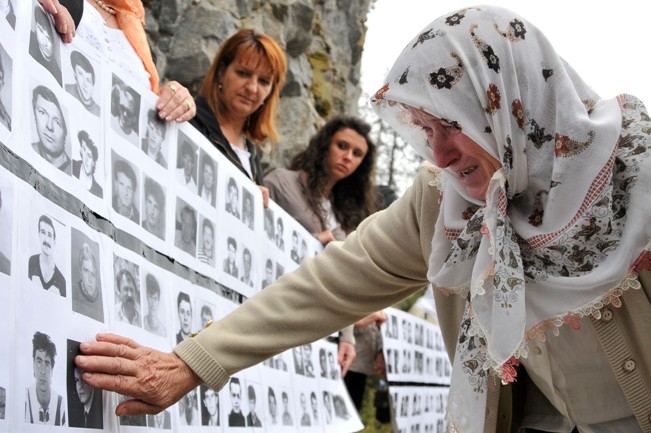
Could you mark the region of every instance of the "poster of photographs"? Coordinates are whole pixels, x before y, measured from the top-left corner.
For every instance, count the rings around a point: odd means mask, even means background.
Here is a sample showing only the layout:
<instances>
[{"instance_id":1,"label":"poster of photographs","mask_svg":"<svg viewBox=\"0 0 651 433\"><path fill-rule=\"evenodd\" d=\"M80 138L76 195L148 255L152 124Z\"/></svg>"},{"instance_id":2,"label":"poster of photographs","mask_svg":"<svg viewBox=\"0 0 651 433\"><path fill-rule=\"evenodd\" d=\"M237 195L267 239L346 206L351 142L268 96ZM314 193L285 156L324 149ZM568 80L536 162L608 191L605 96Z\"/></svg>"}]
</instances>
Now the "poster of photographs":
<instances>
[{"instance_id":1,"label":"poster of photographs","mask_svg":"<svg viewBox=\"0 0 651 433\"><path fill-rule=\"evenodd\" d=\"M394 409L393 423L395 432L404 433L445 433L445 422L444 420L447 409L448 387L426 386L395 386L390 389L390 396L391 404Z\"/></svg>"},{"instance_id":2,"label":"poster of photographs","mask_svg":"<svg viewBox=\"0 0 651 433\"><path fill-rule=\"evenodd\" d=\"M363 426L342 381L335 344L321 340L289 350L234 375L230 383L217 392L204 386L195 389L160 414L134 417L115 417L114 406L127 397L86 387L74 362L82 342L94 340L97 334L111 332L126 336L144 345L166 351L233 311L243 302L322 249L319 242L275 203L263 208L261 191L190 125L162 122L155 111L156 95L107 61L107 56L89 35L80 33L71 44L62 44L50 18L36 1L0 1L0 151L0 348L0 432L89 431L151 432L162 431L242 431L241 426L261 432L334 431L359 431Z\"/></svg>"}]
</instances>

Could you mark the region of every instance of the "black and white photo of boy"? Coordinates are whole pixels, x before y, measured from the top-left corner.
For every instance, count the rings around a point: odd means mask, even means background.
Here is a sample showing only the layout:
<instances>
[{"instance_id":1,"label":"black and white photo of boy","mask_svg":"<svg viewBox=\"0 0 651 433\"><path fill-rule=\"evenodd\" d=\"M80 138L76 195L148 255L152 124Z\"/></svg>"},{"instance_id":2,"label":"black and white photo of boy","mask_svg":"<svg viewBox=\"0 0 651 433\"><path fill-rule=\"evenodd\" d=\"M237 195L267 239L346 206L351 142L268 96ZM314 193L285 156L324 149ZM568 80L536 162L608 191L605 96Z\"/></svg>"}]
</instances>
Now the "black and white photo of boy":
<instances>
[{"instance_id":1,"label":"black and white photo of boy","mask_svg":"<svg viewBox=\"0 0 651 433\"><path fill-rule=\"evenodd\" d=\"M68 84L65 84L65 90L80 102L87 111L96 116L100 116L100 107L94 98L94 89L96 78L95 69L88 58L83 54L77 50L73 50L70 56L70 62L74 80Z\"/></svg>"},{"instance_id":2,"label":"black and white photo of boy","mask_svg":"<svg viewBox=\"0 0 651 433\"><path fill-rule=\"evenodd\" d=\"M97 243L92 241L83 233L73 227L71 231L71 271L72 285L71 289L72 295L72 307L73 311L86 316L103 323L104 319L99 254L99 247Z\"/></svg>"},{"instance_id":3,"label":"black and white photo of boy","mask_svg":"<svg viewBox=\"0 0 651 433\"><path fill-rule=\"evenodd\" d=\"M32 27L30 35L29 50L30 55L47 70L56 80L60 87L62 84L62 78L60 62L60 46L61 40L58 33L47 14L39 4L34 9Z\"/></svg>"},{"instance_id":4,"label":"black and white photo of boy","mask_svg":"<svg viewBox=\"0 0 651 433\"><path fill-rule=\"evenodd\" d=\"M139 139L139 116L141 101L141 96L132 88L126 84L117 76L113 75L111 98L111 126L114 131L129 142L137 146Z\"/></svg>"},{"instance_id":5,"label":"black and white photo of boy","mask_svg":"<svg viewBox=\"0 0 651 433\"><path fill-rule=\"evenodd\" d=\"M32 149L41 157L58 169L69 175L71 174L70 144L68 138L68 131L66 119L58 98L52 90L42 85L38 85L33 89L32 96L32 107L35 129L31 135L37 140L32 143Z\"/></svg>"},{"instance_id":6,"label":"black and white photo of boy","mask_svg":"<svg viewBox=\"0 0 651 433\"><path fill-rule=\"evenodd\" d=\"M58 293L61 297L66 297L66 280L59 268L57 264L57 241L66 242L57 238L57 232L53 219L49 216L44 214L39 217L37 226L38 242L40 246L40 253L35 254L30 257L28 263L28 279L44 290Z\"/></svg>"}]
</instances>

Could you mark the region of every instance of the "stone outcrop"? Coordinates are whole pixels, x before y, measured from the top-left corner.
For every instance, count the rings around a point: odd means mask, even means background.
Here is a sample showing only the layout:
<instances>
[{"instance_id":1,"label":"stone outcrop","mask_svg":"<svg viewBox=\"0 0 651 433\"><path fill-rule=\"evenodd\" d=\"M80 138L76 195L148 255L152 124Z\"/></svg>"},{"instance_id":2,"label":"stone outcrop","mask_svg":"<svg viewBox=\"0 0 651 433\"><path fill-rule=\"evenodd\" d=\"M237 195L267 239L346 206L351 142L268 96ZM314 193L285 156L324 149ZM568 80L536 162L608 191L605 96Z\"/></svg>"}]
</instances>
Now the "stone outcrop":
<instances>
[{"instance_id":1,"label":"stone outcrop","mask_svg":"<svg viewBox=\"0 0 651 433\"><path fill-rule=\"evenodd\" d=\"M269 34L286 50L288 61L287 82L281 94L277 125L282 139L272 151L269 145L263 161L267 167L283 166L298 151L306 146L309 138L334 113L358 114L357 102L361 93L360 76L361 57L366 29L366 17L373 0L143 0L147 11L146 28L162 79L175 79L189 87L195 95L221 43L239 28L250 27Z\"/></svg>"}]
</instances>

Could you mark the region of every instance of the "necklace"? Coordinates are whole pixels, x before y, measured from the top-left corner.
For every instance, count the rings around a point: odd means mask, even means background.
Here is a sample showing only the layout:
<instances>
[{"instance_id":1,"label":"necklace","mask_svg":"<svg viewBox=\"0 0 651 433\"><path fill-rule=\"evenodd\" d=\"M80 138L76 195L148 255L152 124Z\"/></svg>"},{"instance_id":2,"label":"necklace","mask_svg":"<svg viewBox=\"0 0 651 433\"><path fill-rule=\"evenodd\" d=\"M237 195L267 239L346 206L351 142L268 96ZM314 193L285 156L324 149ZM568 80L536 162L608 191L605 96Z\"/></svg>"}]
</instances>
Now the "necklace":
<instances>
[{"instance_id":1,"label":"necklace","mask_svg":"<svg viewBox=\"0 0 651 433\"><path fill-rule=\"evenodd\" d=\"M99 7L111 15L115 15L116 13L115 9L107 5L101 0L94 0L98 5Z\"/></svg>"}]
</instances>

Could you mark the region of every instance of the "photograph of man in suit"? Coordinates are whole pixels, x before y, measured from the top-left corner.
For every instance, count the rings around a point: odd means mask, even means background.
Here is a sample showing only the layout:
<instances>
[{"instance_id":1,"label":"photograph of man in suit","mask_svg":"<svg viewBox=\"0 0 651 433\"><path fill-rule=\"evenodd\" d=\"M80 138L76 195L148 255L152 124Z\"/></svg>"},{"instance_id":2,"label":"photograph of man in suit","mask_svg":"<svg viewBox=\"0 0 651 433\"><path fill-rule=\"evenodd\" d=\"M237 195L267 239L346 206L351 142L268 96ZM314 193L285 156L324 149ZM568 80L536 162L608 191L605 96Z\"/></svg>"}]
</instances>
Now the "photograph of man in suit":
<instances>
[{"instance_id":1,"label":"photograph of man in suit","mask_svg":"<svg viewBox=\"0 0 651 433\"><path fill-rule=\"evenodd\" d=\"M228 425L231 427L245 427L245 418L242 413L241 404L241 385L238 377L231 377L229 384L229 388L231 400L231 405L232 409L228 416Z\"/></svg>"},{"instance_id":2,"label":"photograph of man in suit","mask_svg":"<svg viewBox=\"0 0 651 433\"><path fill-rule=\"evenodd\" d=\"M34 9L34 17L33 28L30 34L29 53L35 60L48 70L61 86L62 80L60 62L57 56L59 49L60 39L53 29L53 25L43 9L38 4Z\"/></svg>"},{"instance_id":3,"label":"photograph of man in suit","mask_svg":"<svg viewBox=\"0 0 651 433\"><path fill-rule=\"evenodd\" d=\"M239 273L238 268L236 264L237 242L233 237L228 237L227 241L228 255L224 262L223 270L228 274L238 279Z\"/></svg>"},{"instance_id":4,"label":"photograph of man in suit","mask_svg":"<svg viewBox=\"0 0 651 433\"><path fill-rule=\"evenodd\" d=\"M204 384L200 386L200 390L202 405L202 426L220 426L219 400L219 395L211 388Z\"/></svg>"},{"instance_id":5,"label":"photograph of man in suit","mask_svg":"<svg viewBox=\"0 0 651 433\"><path fill-rule=\"evenodd\" d=\"M117 274L115 278L116 286L118 297L118 302L116 305L116 317L118 321L125 322L135 326L142 327L140 308L140 303L138 285L132 273L127 269L121 269Z\"/></svg>"},{"instance_id":6,"label":"photograph of man in suit","mask_svg":"<svg viewBox=\"0 0 651 433\"><path fill-rule=\"evenodd\" d=\"M104 321L102 297L99 274L100 268L95 253L88 242L83 242L78 252L78 257L77 262L79 279L72 289L72 310L103 323Z\"/></svg>"},{"instance_id":7,"label":"photograph of man in suit","mask_svg":"<svg viewBox=\"0 0 651 433\"><path fill-rule=\"evenodd\" d=\"M262 282L262 288L264 289L274 281L273 274L273 263L271 259L267 259L266 261L265 268L265 276Z\"/></svg>"},{"instance_id":8,"label":"photograph of man in suit","mask_svg":"<svg viewBox=\"0 0 651 433\"><path fill-rule=\"evenodd\" d=\"M141 148L144 153L164 168L167 168L167 162L162 152L162 147L166 134L167 126L164 120L159 118L155 109L149 109L147 113L147 124L146 135L141 141Z\"/></svg>"},{"instance_id":9,"label":"photograph of man in suit","mask_svg":"<svg viewBox=\"0 0 651 433\"><path fill-rule=\"evenodd\" d=\"M198 191L196 179L197 175L196 168L196 149L189 141L183 140L180 147L181 151L180 160L178 161L176 173L177 179L179 183L187 188L196 195Z\"/></svg>"},{"instance_id":10,"label":"photograph of man in suit","mask_svg":"<svg viewBox=\"0 0 651 433\"><path fill-rule=\"evenodd\" d=\"M254 285L251 274L252 266L252 256L250 251L248 248L244 248L242 253L243 275L240 280L241 282L250 287L253 287Z\"/></svg>"},{"instance_id":11,"label":"photograph of man in suit","mask_svg":"<svg viewBox=\"0 0 651 433\"><path fill-rule=\"evenodd\" d=\"M202 153L200 168L201 166L198 193L207 203L214 207L216 202L216 174L215 163L209 155Z\"/></svg>"},{"instance_id":12,"label":"photograph of man in suit","mask_svg":"<svg viewBox=\"0 0 651 433\"><path fill-rule=\"evenodd\" d=\"M277 402L274 390L270 387L268 387L268 410L269 408L270 421L272 425L278 425L277 408Z\"/></svg>"},{"instance_id":13,"label":"photograph of man in suit","mask_svg":"<svg viewBox=\"0 0 651 433\"><path fill-rule=\"evenodd\" d=\"M38 231L39 241L41 245L41 252L30 257L28 263L28 278L35 283L39 283L44 290L49 291L54 288L60 296L66 297L66 280L55 262L56 231L52 219L46 215L41 215L38 221Z\"/></svg>"},{"instance_id":14,"label":"photograph of man in suit","mask_svg":"<svg viewBox=\"0 0 651 433\"><path fill-rule=\"evenodd\" d=\"M227 201L225 207L226 212L238 219L240 219L239 204L239 190L235 179L231 177L228 182L227 193Z\"/></svg>"},{"instance_id":15,"label":"photograph of man in suit","mask_svg":"<svg viewBox=\"0 0 651 433\"><path fill-rule=\"evenodd\" d=\"M100 107L93 98L93 91L95 83L95 72L91 63L83 54L76 50L71 53L70 61L74 75L75 82L70 84L65 84L65 90L79 101L87 111L96 116L100 116Z\"/></svg>"},{"instance_id":16,"label":"photograph of man in suit","mask_svg":"<svg viewBox=\"0 0 651 433\"><path fill-rule=\"evenodd\" d=\"M202 234L201 245L202 245L197 254L197 257L201 262L213 267L215 266L214 249L214 230L212 222L208 219L204 217L202 224Z\"/></svg>"},{"instance_id":17,"label":"photograph of man in suit","mask_svg":"<svg viewBox=\"0 0 651 433\"><path fill-rule=\"evenodd\" d=\"M72 172L75 177L79 179L84 188L99 198L103 198L103 189L98 183L95 177L95 172L99 155L99 151L94 142L86 131L82 130L76 135L80 144L80 160L73 160L72 165Z\"/></svg>"},{"instance_id":18,"label":"photograph of man in suit","mask_svg":"<svg viewBox=\"0 0 651 433\"><path fill-rule=\"evenodd\" d=\"M152 333L161 337L166 337L167 333L165 323L161 320L159 316L160 298L161 294L159 282L153 274L147 273L145 280L148 311L144 319L144 329Z\"/></svg>"},{"instance_id":19,"label":"photograph of man in suit","mask_svg":"<svg viewBox=\"0 0 651 433\"><path fill-rule=\"evenodd\" d=\"M65 149L67 136L67 127L65 118L57 97L53 91L42 85L38 85L33 91L32 104L38 142L32 143L32 149L40 156L48 162L60 170L69 175L71 172L71 160Z\"/></svg>"},{"instance_id":20,"label":"photograph of man in suit","mask_svg":"<svg viewBox=\"0 0 651 433\"><path fill-rule=\"evenodd\" d=\"M283 391L281 396L283 405L282 424L285 426L289 426L293 425L293 418L289 411L289 403L288 394L284 391Z\"/></svg>"},{"instance_id":21,"label":"photograph of man in suit","mask_svg":"<svg viewBox=\"0 0 651 433\"><path fill-rule=\"evenodd\" d=\"M144 210L142 218L142 227L150 233L159 238L164 240L165 228L165 195L161 186L156 181L146 176L144 184Z\"/></svg>"},{"instance_id":22,"label":"photograph of man in suit","mask_svg":"<svg viewBox=\"0 0 651 433\"><path fill-rule=\"evenodd\" d=\"M61 426L67 425L66 406L61 395L50 386L57 353L56 345L52 341L48 335L38 331L33 334L32 344L33 370L35 383L26 389L25 412L25 422L31 424L41 424Z\"/></svg>"},{"instance_id":23,"label":"photograph of man in suit","mask_svg":"<svg viewBox=\"0 0 651 433\"><path fill-rule=\"evenodd\" d=\"M197 221L196 211L188 205L183 205L177 221L177 229L175 233L175 246L185 252L194 257L196 254L196 243Z\"/></svg>"},{"instance_id":24,"label":"photograph of man in suit","mask_svg":"<svg viewBox=\"0 0 651 433\"><path fill-rule=\"evenodd\" d=\"M68 339L68 383L67 388L68 402L69 426L96 429L103 429L102 391L91 387L82 379L83 371L74 366L74 359L79 353L79 342Z\"/></svg>"},{"instance_id":25,"label":"photograph of man in suit","mask_svg":"<svg viewBox=\"0 0 651 433\"><path fill-rule=\"evenodd\" d=\"M188 338L191 333L192 311L192 307L189 295L184 292L179 292L177 299L177 310L179 321L179 331L176 335L176 340L177 344Z\"/></svg>"},{"instance_id":26,"label":"photograph of man in suit","mask_svg":"<svg viewBox=\"0 0 651 433\"><path fill-rule=\"evenodd\" d=\"M250 427L262 427L261 421L256 412L256 395L254 386L249 385L247 389L249 408L250 410L246 417L246 425Z\"/></svg>"},{"instance_id":27,"label":"photograph of man in suit","mask_svg":"<svg viewBox=\"0 0 651 433\"><path fill-rule=\"evenodd\" d=\"M131 220L136 223L140 223L140 215L138 210L135 205L134 198L138 186L135 172L129 163L120 158L116 158L113 164L113 185L114 183L112 202L113 209L119 214Z\"/></svg>"}]
</instances>

